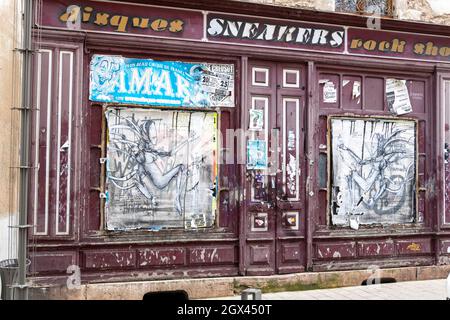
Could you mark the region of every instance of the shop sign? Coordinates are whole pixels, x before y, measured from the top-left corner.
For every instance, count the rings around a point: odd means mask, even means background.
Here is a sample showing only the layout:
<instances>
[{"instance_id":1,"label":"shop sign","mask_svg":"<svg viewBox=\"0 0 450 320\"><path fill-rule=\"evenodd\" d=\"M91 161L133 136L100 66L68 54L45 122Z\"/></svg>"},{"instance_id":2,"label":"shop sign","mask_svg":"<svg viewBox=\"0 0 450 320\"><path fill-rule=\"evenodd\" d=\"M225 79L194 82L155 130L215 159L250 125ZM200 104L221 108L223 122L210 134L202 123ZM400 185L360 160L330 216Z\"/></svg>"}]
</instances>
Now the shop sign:
<instances>
[{"instance_id":1,"label":"shop sign","mask_svg":"<svg viewBox=\"0 0 450 320\"><path fill-rule=\"evenodd\" d=\"M450 42L448 37L368 29L298 21L246 16L241 15L147 5L136 4L130 5L117 2L61 0L44 0L37 4L43 7L35 9L42 14L36 17L37 26L68 30L148 36L196 41L204 43L224 43L260 47L335 53L345 55L354 55L404 59L421 61L450 62Z\"/></svg>"},{"instance_id":2,"label":"shop sign","mask_svg":"<svg viewBox=\"0 0 450 320\"><path fill-rule=\"evenodd\" d=\"M322 51L343 52L345 47L345 29L342 27L275 20L226 15L208 14L207 24L206 29L208 40L212 41L229 42L256 45L265 45L292 48L317 50Z\"/></svg>"},{"instance_id":3,"label":"shop sign","mask_svg":"<svg viewBox=\"0 0 450 320\"><path fill-rule=\"evenodd\" d=\"M219 64L191 63L168 61L160 61L145 59L126 58L118 56L93 55L90 65L90 100L100 102L159 106L182 107L234 107L234 64Z\"/></svg>"},{"instance_id":4,"label":"shop sign","mask_svg":"<svg viewBox=\"0 0 450 320\"><path fill-rule=\"evenodd\" d=\"M350 54L357 54L395 58L402 58L418 60L429 60L445 62L450 62L450 39L447 37L429 36L407 33L389 32L365 29L361 29L349 28L348 33L348 50Z\"/></svg>"},{"instance_id":5,"label":"shop sign","mask_svg":"<svg viewBox=\"0 0 450 320\"><path fill-rule=\"evenodd\" d=\"M200 40L203 36L203 15L200 11L166 8L144 5L131 5L125 6L119 3L107 2L61 0L57 1L42 1L42 7L38 10L43 14L35 19L38 25L59 28L84 31L109 32L125 34L133 34L162 37L170 37L188 39L196 39Z\"/></svg>"}]
</instances>

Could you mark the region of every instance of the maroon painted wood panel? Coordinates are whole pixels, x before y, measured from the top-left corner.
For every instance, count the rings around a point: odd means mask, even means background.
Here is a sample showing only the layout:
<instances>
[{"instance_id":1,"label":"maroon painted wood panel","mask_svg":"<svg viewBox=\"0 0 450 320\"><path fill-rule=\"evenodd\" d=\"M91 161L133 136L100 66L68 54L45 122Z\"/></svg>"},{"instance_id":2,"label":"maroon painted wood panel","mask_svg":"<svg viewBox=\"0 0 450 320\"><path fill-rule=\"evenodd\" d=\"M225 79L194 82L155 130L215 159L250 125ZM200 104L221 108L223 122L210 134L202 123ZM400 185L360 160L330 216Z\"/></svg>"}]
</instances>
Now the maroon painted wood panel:
<instances>
[{"instance_id":1,"label":"maroon painted wood panel","mask_svg":"<svg viewBox=\"0 0 450 320\"><path fill-rule=\"evenodd\" d=\"M305 267L305 217L304 190L305 176L303 152L304 148L305 98L306 78L304 65L298 64L278 64L262 61L250 61L247 74L249 80L248 87L247 106L244 110L243 129L248 131L246 143L257 141L267 144L267 155L268 167L264 169L245 168L246 180L246 196L245 235L249 247L245 249L244 265L247 274L266 274L296 272L303 271ZM251 124L255 112L262 112L263 122L258 130Z\"/></svg>"},{"instance_id":2,"label":"maroon painted wood panel","mask_svg":"<svg viewBox=\"0 0 450 320\"><path fill-rule=\"evenodd\" d=\"M448 163L446 164L445 165L445 195L444 193L445 201L445 212L444 216L445 220L444 223L449 223L450 219L450 164Z\"/></svg>"},{"instance_id":3,"label":"maroon painted wood panel","mask_svg":"<svg viewBox=\"0 0 450 320\"><path fill-rule=\"evenodd\" d=\"M330 133L327 120L330 115L338 115L353 116L357 119L365 116L378 117L386 117L393 119L409 118L417 120L417 188L416 193L417 199L415 221L408 228L419 228L423 230L432 225L436 218L433 212L434 204L427 190L430 182L436 177L432 169L435 163L434 146L430 143L434 133L433 124L435 120L433 108L431 101L431 75L425 75L421 78L414 74L390 74L382 72L371 73L365 70L361 70L319 69L317 75L319 112L316 121L318 128L318 143L316 149L320 162L318 169L324 177L318 182L319 193L317 200L319 210L313 213L318 224L314 226L313 242L315 249L314 259L319 269L324 267L320 260L329 260L356 259L345 266L356 265L359 259L365 260L370 259L379 261L383 257L396 257L401 260L403 256L419 255L424 256L430 256L434 250L431 244L431 238L421 239L398 239L390 237L374 240L367 240L347 243L340 237L345 234L362 234L374 229L384 233L386 228L380 225L368 226L360 225L358 231L345 227L337 231L331 226L330 197L331 188L324 183L332 173L326 163L333 156L327 142ZM405 79L412 107L412 112L403 116L395 116L388 111L387 102L385 96L385 81L389 78ZM326 99L325 90L334 92L335 99ZM325 88L328 81L329 88ZM326 236L327 241L321 239ZM357 86L353 87L356 81Z\"/></svg>"},{"instance_id":4,"label":"maroon painted wood panel","mask_svg":"<svg viewBox=\"0 0 450 320\"><path fill-rule=\"evenodd\" d=\"M77 165L76 126L79 109L79 76L81 72L79 45L66 44L61 46L43 45L35 56L33 69L36 80L33 89L36 109L33 115L34 122L31 148L32 160L34 164L34 171L30 178L31 193L29 219L36 226L30 235L38 237L54 237L70 239L74 237L75 208L79 205L76 179L80 177L74 174Z\"/></svg>"},{"instance_id":5,"label":"maroon painted wood panel","mask_svg":"<svg viewBox=\"0 0 450 320\"><path fill-rule=\"evenodd\" d=\"M380 57L395 58L402 58L420 60L424 60L450 62L450 43L448 38L444 37L418 35L409 33L389 32L379 30L348 28L348 37L347 48L349 53L358 54L371 55Z\"/></svg>"},{"instance_id":6,"label":"maroon painted wood panel","mask_svg":"<svg viewBox=\"0 0 450 320\"><path fill-rule=\"evenodd\" d=\"M444 108L444 134L444 148L446 143L450 145L450 76L443 78L442 88L443 98L442 104ZM443 219L442 223L446 225L450 224L450 153L449 153L447 162L444 158L444 210ZM447 151L450 152L450 150Z\"/></svg>"}]
</instances>

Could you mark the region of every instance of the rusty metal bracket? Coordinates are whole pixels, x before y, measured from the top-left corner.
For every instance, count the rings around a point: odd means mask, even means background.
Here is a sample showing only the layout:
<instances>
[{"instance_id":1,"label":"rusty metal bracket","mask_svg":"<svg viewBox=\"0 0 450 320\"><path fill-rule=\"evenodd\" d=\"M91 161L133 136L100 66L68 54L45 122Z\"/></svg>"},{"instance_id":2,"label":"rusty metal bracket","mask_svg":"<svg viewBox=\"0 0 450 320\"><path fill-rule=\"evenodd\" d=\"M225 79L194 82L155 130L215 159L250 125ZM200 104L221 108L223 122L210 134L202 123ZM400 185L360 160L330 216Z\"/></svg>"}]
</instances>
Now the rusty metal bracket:
<instances>
[{"instance_id":1,"label":"rusty metal bracket","mask_svg":"<svg viewBox=\"0 0 450 320\"><path fill-rule=\"evenodd\" d=\"M25 53L29 53L33 54L34 53L39 52L39 50L30 49L26 48L14 48L13 51L16 52Z\"/></svg>"},{"instance_id":2,"label":"rusty metal bracket","mask_svg":"<svg viewBox=\"0 0 450 320\"><path fill-rule=\"evenodd\" d=\"M28 288L32 287L31 286L27 284L23 285L13 284L15 285L9 285L8 287L13 289L16 288L23 289Z\"/></svg>"},{"instance_id":3,"label":"rusty metal bracket","mask_svg":"<svg viewBox=\"0 0 450 320\"><path fill-rule=\"evenodd\" d=\"M12 228L23 229L35 227L35 225L32 225L28 224L26 225L12 225L7 227Z\"/></svg>"},{"instance_id":4,"label":"rusty metal bracket","mask_svg":"<svg viewBox=\"0 0 450 320\"><path fill-rule=\"evenodd\" d=\"M39 166L10 166L10 169L39 169Z\"/></svg>"},{"instance_id":5,"label":"rusty metal bracket","mask_svg":"<svg viewBox=\"0 0 450 320\"><path fill-rule=\"evenodd\" d=\"M21 110L32 111L40 111L40 109L35 107L11 107L10 110L16 110L23 111Z\"/></svg>"},{"instance_id":6,"label":"rusty metal bracket","mask_svg":"<svg viewBox=\"0 0 450 320\"><path fill-rule=\"evenodd\" d=\"M87 32L84 32L83 46L83 50L85 54L90 54L91 52L92 51L88 48L87 44L87 40L88 34Z\"/></svg>"}]
</instances>

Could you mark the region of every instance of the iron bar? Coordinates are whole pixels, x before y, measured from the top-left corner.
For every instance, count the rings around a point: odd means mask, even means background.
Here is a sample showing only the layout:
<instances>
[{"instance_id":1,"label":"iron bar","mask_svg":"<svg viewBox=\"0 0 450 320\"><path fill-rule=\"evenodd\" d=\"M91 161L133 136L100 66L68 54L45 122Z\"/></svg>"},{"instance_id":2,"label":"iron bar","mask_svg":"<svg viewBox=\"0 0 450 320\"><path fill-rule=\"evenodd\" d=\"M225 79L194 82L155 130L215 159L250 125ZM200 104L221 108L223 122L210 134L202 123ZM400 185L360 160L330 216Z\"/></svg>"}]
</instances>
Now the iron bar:
<instances>
[{"instance_id":1,"label":"iron bar","mask_svg":"<svg viewBox=\"0 0 450 320\"><path fill-rule=\"evenodd\" d=\"M31 119L30 111L33 110L29 107L31 104L31 78L32 44L31 38L32 18L32 10L33 0L23 0L23 13L22 17L23 29L23 49L18 51L23 55L22 83L21 87L22 101L22 106L19 111L21 115L20 128L20 144L19 189L19 226L27 226L28 197L28 186L30 165L29 164L30 132ZM19 267L16 287L17 293L14 299L21 300L27 300L28 296L27 281L26 277L27 269L27 238L28 228L18 228L18 263Z\"/></svg>"}]
</instances>

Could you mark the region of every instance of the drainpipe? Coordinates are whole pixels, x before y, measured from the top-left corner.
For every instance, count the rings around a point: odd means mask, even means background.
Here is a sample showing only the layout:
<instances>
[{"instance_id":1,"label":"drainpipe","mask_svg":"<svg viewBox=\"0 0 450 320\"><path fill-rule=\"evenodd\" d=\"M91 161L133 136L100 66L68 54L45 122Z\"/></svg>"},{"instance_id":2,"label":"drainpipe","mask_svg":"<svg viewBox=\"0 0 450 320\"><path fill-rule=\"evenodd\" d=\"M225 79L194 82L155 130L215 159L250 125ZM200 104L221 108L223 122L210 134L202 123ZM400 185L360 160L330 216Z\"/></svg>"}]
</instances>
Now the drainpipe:
<instances>
[{"instance_id":1,"label":"drainpipe","mask_svg":"<svg viewBox=\"0 0 450 320\"><path fill-rule=\"evenodd\" d=\"M449 300L450 300L450 272L447 278L446 284L447 290L447 295L446 299Z\"/></svg>"},{"instance_id":2,"label":"drainpipe","mask_svg":"<svg viewBox=\"0 0 450 320\"><path fill-rule=\"evenodd\" d=\"M23 12L22 16L23 30L22 48L18 49L23 54L22 84L21 82L22 105L19 109L21 115L20 132L20 163L19 168L20 172L19 177L19 214L18 233L18 281L14 286L17 293L14 297L18 300L28 300L28 289L26 276L27 268L27 236L29 225L27 225L28 193L29 169L30 171L29 157L31 122L31 80L32 44L31 38L32 20L32 10L33 0L23 0Z\"/></svg>"}]
</instances>

